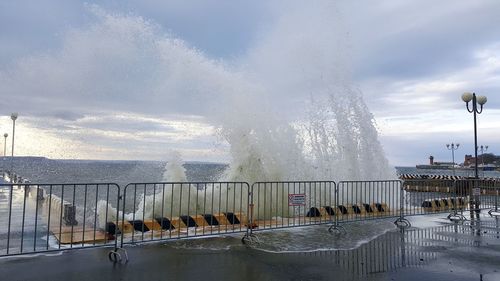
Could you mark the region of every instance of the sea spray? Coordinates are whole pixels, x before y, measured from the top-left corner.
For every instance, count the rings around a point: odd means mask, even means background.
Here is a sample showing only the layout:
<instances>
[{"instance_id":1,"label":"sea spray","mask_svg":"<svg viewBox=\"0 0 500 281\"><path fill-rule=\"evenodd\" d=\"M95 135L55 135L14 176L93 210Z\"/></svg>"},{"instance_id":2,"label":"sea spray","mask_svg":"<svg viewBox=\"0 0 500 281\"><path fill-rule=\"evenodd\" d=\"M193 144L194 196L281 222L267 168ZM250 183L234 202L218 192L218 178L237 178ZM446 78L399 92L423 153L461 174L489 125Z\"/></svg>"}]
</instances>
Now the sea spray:
<instances>
[{"instance_id":1,"label":"sea spray","mask_svg":"<svg viewBox=\"0 0 500 281\"><path fill-rule=\"evenodd\" d=\"M194 113L202 115L209 124L216 128L224 141L229 145L230 161L228 169L220 181L243 181L252 184L259 181L320 180L338 181L343 180L367 180L396 178L388 164L378 139L374 119L363 100L362 94L352 82L346 34L333 4L328 1L319 1L312 5L291 5L279 10L281 14L273 26L269 26L241 60L241 67L228 66L224 62L210 59L201 52L171 35L160 35L145 22L128 16L106 15L96 29L114 43L123 39L111 36L116 30L130 35L123 38L135 38L127 43L132 51L112 62L127 70L128 65L121 66L125 58L145 57L151 60L145 75L158 78L149 84L135 83L140 87L151 90L154 103L150 109L164 111L164 106L184 109L187 100L196 100ZM214 206L231 204L222 200L232 196L224 196L225 188L197 186L177 183L166 187L169 192L164 192L162 186L155 187L155 201L147 195L137 199L135 217L146 217L160 215L176 215L199 210L206 211L207 202L215 200ZM164 181L184 181L180 157L175 158L166 165L173 165L166 171ZM177 211L159 214L157 198L167 199L175 205L165 209ZM191 200L188 208L184 201L188 194L199 196L195 201ZM284 204L288 201L284 192L276 194ZM272 212L278 215L286 206L279 206ZM273 195L271 190L266 190L268 198ZM254 199L260 207L260 196ZM145 50L138 54L133 50ZM126 24L131 28L122 28Z\"/></svg>"},{"instance_id":2,"label":"sea spray","mask_svg":"<svg viewBox=\"0 0 500 281\"><path fill-rule=\"evenodd\" d=\"M152 190L144 185L129 185L127 191L129 196L135 196L132 205L124 217L127 220L138 220L177 216L184 214L195 214L199 206L196 202L192 202L191 194L197 194L196 186L186 183L187 179L180 153L176 151L170 151L167 155L167 162L165 166L164 177L164 182L168 182L168 184L161 184L163 183L154 184ZM108 221L115 221L117 210L102 200L97 203L97 210L99 217L99 223L101 227L106 224L103 221L107 213Z\"/></svg>"},{"instance_id":3,"label":"sea spray","mask_svg":"<svg viewBox=\"0 0 500 281\"><path fill-rule=\"evenodd\" d=\"M167 154L166 161L165 170L163 176L163 181L168 182L187 182L186 171L183 165L184 163L182 159L181 154L177 151L171 151Z\"/></svg>"}]
</instances>

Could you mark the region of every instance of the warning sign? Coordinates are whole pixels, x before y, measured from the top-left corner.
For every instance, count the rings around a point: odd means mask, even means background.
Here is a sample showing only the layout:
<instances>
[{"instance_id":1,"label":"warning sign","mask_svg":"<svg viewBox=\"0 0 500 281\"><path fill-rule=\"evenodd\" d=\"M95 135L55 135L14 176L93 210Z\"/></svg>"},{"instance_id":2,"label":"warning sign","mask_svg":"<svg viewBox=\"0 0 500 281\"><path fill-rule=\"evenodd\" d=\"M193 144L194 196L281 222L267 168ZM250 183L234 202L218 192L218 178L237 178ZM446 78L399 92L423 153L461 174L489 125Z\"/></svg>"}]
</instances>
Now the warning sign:
<instances>
[{"instance_id":1,"label":"warning sign","mask_svg":"<svg viewBox=\"0 0 500 281\"><path fill-rule=\"evenodd\" d=\"M288 205L291 206L304 206L305 204L306 198L306 194L289 194L288 197Z\"/></svg>"},{"instance_id":2,"label":"warning sign","mask_svg":"<svg viewBox=\"0 0 500 281\"><path fill-rule=\"evenodd\" d=\"M477 196L481 195L481 189L479 188L474 188L472 189L473 193L473 196Z\"/></svg>"}]
</instances>

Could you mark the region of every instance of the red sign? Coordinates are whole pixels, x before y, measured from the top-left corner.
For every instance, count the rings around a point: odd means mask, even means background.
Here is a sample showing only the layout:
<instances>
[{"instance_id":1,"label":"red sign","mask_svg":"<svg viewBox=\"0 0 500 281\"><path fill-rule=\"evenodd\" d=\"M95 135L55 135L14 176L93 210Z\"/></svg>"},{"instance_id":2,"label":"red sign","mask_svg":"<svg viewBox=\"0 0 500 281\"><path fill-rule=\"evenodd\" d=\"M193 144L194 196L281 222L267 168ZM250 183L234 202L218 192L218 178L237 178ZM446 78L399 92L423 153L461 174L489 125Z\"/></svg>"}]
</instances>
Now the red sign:
<instances>
[{"instance_id":1,"label":"red sign","mask_svg":"<svg viewBox=\"0 0 500 281\"><path fill-rule=\"evenodd\" d=\"M289 194L288 197L288 205L291 206L305 206L306 196L306 194Z\"/></svg>"}]
</instances>

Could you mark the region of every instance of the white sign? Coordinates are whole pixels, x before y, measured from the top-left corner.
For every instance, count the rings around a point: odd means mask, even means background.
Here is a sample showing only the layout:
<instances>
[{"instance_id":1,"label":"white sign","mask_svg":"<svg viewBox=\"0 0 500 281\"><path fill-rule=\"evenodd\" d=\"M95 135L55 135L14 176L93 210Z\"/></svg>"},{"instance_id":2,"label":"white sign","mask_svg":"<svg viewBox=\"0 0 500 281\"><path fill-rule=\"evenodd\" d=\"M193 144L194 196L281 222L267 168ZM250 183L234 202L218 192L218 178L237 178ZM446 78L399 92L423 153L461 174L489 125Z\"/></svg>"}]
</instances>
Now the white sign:
<instances>
[{"instance_id":1,"label":"white sign","mask_svg":"<svg viewBox=\"0 0 500 281\"><path fill-rule=\"evenodd\" d=\"M306 194L289 194L288 197L288 205L291 206L304 206L305 204L306 198Z\"/></svg>"},{"instance_id":2,"label":"white sign","mask_svg":"<svg viewBox=\"0 0 500 281\"><path fill-rule=\"evenodd\" d=\"M481 189L479 188L473 188L472 192L473 190L473 196L479 196L481 193Z\"/></svg>"}]
</instances>

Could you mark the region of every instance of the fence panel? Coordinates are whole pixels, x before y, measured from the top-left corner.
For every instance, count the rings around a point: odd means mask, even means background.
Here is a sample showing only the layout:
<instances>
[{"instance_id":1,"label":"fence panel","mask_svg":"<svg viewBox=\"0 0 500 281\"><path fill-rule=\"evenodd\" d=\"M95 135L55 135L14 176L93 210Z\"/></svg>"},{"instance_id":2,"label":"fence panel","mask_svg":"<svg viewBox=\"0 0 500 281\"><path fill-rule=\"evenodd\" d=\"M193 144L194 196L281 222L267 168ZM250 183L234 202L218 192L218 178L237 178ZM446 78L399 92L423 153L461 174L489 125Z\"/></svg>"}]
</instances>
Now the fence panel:
<instances>
[{"instance_id":1,"label":"fence panel","mask_svg":"<svg viewBox=\"0 0 500 281\"><path fill-rule=\"evenodd\" d=\"M250 200L250 206L251 232L256 231L280 228L286 228L329 223L334 222L335 216L333 209L335 201L335 194L336 186L335 182L329 181L289 181L285 182L257 182L252 184Z\"/></svg>"},{"instance_id":2,"label":"fence panel","mask_svg":"<svg viewBox=\"0 0 500 281\"><path fill-rule=\"evenodd\" d=\"M126 186L123 192L123 208L120 213L121 220L117 224L122 237L122 244L128 244L203 236L209 236L246 231L248 222L248 203L249 185L245 182L164 182L160 183L133 183Z\"/></svg>"},{"instance_id":3,"label":"fence panel","mask_svg":"<svg viewBox=\"0 0 500 281\"><path fill-rule=\"evenodd\" d=\"M335 211L339 222L343 222L367 220L395 217L400 216L401 181L396 180L389 180L385 181L340 181L338 187L338 194Z\"/></svg>"},{"instance_id":4,"label":"fence panel","mask_svg":"<svg viewBox=\"0 0 500 281\"><path fill-rule=\"evenodd\" d=\"M456 181L457 189L463 193L467 193L469 197L469 206L471 210L480 210L487 209L498 213L498 204L500 185L500 181L497 179L464 179Z\"/></svg>"},{"instance_id":5,"label":"fence panel","mask_svg":"<svg viewBox=\"0 0 500 281\"><path fill-rule=\"evenodd\" d=\"M117 240L115 236L109 234L104 222L111 221L111 214L104 206L119 206L120 189L118 185L111 183L81 184L42 184L25 183L21 184L0 184L0 256L6 256L38 253L82 248L112 246L117 247Z\"/></svg>"},{"instance_id":6,"label":"fence panel","mask_svg":"<svg viewBox=\"0 0 500 281\"><path fill-rule=\"evenodd\" d=\"M469 208L469 189L467 186L458 184L455 180L443 179L408 179L403 181L403 208L404 216L409 216L422 215L436 213L450 213L459 211L463 211Z\"/></svg>"}]
</instances>

